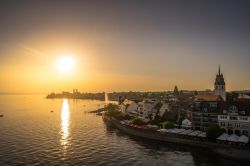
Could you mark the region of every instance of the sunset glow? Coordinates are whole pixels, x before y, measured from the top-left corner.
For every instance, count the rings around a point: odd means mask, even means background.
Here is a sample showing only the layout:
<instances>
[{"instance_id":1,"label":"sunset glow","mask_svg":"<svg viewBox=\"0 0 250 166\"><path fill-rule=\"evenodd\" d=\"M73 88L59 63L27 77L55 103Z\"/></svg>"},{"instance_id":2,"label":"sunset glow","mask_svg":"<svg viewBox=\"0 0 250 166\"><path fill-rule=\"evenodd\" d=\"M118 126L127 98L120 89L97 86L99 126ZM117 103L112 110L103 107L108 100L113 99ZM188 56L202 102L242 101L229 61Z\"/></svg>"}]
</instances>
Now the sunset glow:
<instances>
[{"instance_id":1,"label":"sunset glow","mask_svg":"<svg viewBox=\"0 0 250 166\"><path fill-rule=\"evenodd\" d=\"M67 73L72 72L74 68L75 62L74 58L71 56L64 56L60 58L57 62L57 69L62 73Z\"/></svg>"},{"instance_id":2,"label":"sunset glow","mask_svg":"<svg viewBox=\"0 0 250 166\"><path fill-rule=\"evenodd\" d=\"M1 34L5 34L0 40L0 92L29 93L37 92L46 93L53 91L71 90L75 88L81 89L87 92L116 91L159 91L172 90L175 85L179 85L181 89L189 90L198 89L196 90L212 89L212 85L219 63L223 69L227 83L227 90L241 90L250 88L249 67L249 35L248 31L250 26L248 17L244 14L249 12L248 8L237 11L223 5L222 11L212 5L199 2L201 13L193 6L189 6L189 1L179 4L163 2L153 4L146 2L144 8L139 8L141 4L133 2L126 2L127 6L114 3L112 7L103 1L97 4L83 1L66 2L58 4L50 1L35 3L29 3L20 7L20 2L9 5L1 4L2 18ZM66 10L70 5L74 11ZM242 17L234 20L234 15ZM53 11L53 7L59 8ZM215 12L219 15L214 17ZM47 6L52 6L48 10ZM14 30L18 29L18 33Z\"/></svg>"}]
</instances>

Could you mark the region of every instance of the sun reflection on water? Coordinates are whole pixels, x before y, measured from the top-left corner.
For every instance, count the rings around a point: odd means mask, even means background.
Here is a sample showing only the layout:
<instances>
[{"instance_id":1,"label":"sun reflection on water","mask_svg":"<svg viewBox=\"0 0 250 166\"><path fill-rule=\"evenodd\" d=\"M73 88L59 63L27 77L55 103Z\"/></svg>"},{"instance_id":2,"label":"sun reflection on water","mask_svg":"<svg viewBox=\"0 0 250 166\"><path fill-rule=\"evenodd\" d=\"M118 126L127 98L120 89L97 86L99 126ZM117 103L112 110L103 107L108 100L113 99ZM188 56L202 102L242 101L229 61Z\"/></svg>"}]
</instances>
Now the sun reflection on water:
<instances>
[{"instance_id":1,"label":"sun reflection on water","mask_svg":"<svg viewBox=\"0 0 250 166\"><path fill-rule=\"evenodd\" d=\"M69 132L70 118L69 120L70 116L69 107L68 99L63 99L62 107L61 116L61 145L62 145L64 149L66 149L69 143L69 142L68 138L70 133Z\"/></svg>"}]
</instances>

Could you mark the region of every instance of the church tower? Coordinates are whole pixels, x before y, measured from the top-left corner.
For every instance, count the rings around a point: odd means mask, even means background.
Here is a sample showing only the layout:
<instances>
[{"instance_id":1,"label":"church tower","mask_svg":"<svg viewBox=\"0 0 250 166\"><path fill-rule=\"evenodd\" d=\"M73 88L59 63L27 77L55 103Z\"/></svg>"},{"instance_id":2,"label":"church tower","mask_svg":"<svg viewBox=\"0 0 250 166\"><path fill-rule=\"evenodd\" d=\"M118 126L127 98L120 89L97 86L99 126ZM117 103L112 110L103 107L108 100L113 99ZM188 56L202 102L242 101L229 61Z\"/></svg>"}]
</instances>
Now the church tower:
<instances>
[{"instance_id":1,"label":"church tower","mask_svg":"<svg viewBox=\"0 0 250 166\"><path fill-rule=\"evenodd\" d=\"M214 88L215 95L219 95L224 99L222 100L226 101L226 92L225 83L223 75L220 70L220 65L219 67L219 71L217 75L216 76L214 87Z\"/></svg>"}]
</instances>

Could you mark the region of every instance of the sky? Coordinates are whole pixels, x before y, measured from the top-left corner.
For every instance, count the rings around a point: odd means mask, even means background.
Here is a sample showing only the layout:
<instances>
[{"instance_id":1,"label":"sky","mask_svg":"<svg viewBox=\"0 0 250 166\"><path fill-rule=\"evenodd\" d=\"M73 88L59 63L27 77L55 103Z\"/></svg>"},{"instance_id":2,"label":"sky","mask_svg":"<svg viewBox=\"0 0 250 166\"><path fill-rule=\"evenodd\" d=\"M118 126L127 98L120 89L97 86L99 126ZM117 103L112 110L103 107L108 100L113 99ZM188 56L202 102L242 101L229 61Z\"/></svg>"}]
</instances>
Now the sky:
<instances>
[{"instance_id":1,"label":"sky","mask_svg":"<svg viewBox=\"0 0 250 166\"><path fill-rule=\"evenodd\" d=\"M223 0L219 1L207 0L200 1L172 0L145 1L139 0L129 0L125 1L115 0L111 1L99 0L79 1L75 0L21 0L0 0L0 92L27 93L42 93L66 91L71 91L74 87L83 92L118 91L158 91L173 90L174 86L178 85L179 89L194 90L212 89L219 64L224 75L227 90L243 90L250 89L249 65L250 59L250 2L239 0ZM75 61L73 70L67 74L60 71L55 67L59 58L71 55Z\"/></svg>"}]
</instances>

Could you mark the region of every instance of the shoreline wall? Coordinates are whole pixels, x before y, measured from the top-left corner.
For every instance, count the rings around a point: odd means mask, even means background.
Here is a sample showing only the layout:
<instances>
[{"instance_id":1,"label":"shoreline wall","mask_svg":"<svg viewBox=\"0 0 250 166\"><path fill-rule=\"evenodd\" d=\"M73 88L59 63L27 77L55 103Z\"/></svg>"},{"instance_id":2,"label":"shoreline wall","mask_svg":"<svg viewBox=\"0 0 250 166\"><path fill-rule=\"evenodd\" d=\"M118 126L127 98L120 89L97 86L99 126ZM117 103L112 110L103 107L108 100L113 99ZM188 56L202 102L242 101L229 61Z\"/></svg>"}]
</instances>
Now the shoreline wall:
<instances>
[{"instance_id":1,"label":"shoreline wall","mask_svg":"<svg viewBox=\"0 0 250 166\"><path fill-rule=\"evenodd\" d=\"M250 161L250 151L249 147L245 146L234 146L226 144L222 144L210 142L195 140L182 138L178 138L177 136L172 135L167 135L156 132L150 131L139 131L142 129L135 129L131 127L122 125L119 121L112 119L107 120L118 129L123 132L129 135L148 139L161 141L183 145L200 148L206 148L206 149L216 153L224 157L239 160Z\"/></svg>"}]
</instances>

